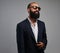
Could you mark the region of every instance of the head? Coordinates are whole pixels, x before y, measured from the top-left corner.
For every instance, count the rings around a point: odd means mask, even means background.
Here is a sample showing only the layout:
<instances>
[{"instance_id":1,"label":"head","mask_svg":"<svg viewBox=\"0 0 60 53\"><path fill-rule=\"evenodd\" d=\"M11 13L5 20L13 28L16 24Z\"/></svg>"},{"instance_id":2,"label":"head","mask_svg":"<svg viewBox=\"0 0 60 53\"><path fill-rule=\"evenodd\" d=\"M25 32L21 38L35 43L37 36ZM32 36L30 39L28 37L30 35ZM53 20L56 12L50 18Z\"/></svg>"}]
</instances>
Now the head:
<instances>
[{"instance_id":1,"label":"head","mask_svg":"<svg viewBox=\"0 0 60 53\"><path fill-rule=\"evenodd\" d=\"M36 19L39 18L40 14L40 12L39 12L41 9L38 4L37 2L32 2L28 4L27 8L28 14L29 12L29 17L32 18Z\"/></svg>"}]
</instances>

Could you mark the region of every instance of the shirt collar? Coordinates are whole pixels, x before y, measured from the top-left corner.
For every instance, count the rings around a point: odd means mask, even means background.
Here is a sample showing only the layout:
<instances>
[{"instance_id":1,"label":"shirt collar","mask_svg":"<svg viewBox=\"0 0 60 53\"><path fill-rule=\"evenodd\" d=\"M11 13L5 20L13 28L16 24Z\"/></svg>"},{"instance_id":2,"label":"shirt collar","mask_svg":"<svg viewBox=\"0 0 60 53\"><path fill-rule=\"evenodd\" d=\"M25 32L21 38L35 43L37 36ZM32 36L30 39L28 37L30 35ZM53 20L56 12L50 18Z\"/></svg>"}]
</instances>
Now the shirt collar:
<instances>
[{"instance_id":1,"label":"shirt collar","mask_svg":"<svg viewBox=\"0 0 60 53\"><path fill-rule=\"evenodd\" d=\"M34 24L37 25L37 21L33 24L29 17L28 18L28 19L31 25L34 26Z\"/></svg>"}]
</instances>

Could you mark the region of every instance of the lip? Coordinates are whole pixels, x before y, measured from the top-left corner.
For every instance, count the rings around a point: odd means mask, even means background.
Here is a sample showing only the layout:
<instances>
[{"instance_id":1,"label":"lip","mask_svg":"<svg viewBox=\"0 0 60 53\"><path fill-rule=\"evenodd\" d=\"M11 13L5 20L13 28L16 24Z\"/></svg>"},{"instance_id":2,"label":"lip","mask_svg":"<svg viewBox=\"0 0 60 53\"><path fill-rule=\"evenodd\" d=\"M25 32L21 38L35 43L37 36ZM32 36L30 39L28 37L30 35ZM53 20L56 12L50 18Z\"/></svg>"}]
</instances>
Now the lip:
<instances>
[{"instance_id":1,"label":"lip","mask_svg":"<svg viewBox=\"0 0 60 53\"><path fill-rule=\"evenodd\" d=\"M37 14L39 12L34 12Z\"/></svg>"}]
</instances>

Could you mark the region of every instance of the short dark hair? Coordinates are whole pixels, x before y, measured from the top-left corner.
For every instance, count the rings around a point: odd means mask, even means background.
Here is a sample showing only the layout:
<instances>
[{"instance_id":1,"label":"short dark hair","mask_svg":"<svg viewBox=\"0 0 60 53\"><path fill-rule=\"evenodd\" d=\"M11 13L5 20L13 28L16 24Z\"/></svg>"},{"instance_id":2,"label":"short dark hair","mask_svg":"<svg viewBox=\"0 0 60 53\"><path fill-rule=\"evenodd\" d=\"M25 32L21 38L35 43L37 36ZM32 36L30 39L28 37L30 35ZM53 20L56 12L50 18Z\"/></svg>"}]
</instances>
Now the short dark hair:
<instances>
[{"instance_id":1,"label":"short dark hair","mask_svg":"<svg viewBox=\"0 0 60 53\"><path fill-rule=\"evenodd\" d=\"M36 3L38 2L32 2L28 4L27 9L30 8L31 4Z\"/></svg>"},{"instance_id":2,"label":"short dark hair","mask_svg":"<svg viewBox=\"0 0 60 53\"><path fill-rule=\"evenodd\" d=\"M31 6L30 2L27 7L27 9L30 8L30 4Z\"/></svg>"}]
</instances>

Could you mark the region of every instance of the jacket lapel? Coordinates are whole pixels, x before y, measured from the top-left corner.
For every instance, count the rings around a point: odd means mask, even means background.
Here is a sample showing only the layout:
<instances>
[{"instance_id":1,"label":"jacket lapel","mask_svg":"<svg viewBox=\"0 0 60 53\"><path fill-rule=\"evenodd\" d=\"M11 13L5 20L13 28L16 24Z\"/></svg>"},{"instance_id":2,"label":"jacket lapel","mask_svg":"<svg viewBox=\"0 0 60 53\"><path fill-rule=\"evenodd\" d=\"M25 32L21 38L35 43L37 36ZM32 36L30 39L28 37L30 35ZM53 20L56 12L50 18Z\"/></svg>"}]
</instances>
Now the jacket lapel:
<instances>
[{"instance_id":1,"label":"jacket lapel","mask_svg":"<svg viewBox=\"0 0 60 53\"><path fill-rule=\"evenodd\" d=\"M29 32L34 40L35 41L34 33L33 33L30 23L28 19L26 19L27 21L27 28Z\"/></svg>"},{"instance_id":2,"label":"jacket lapel","mask_svg":"<svg viewBox=\"0 0 60 53\"><path fill-rule=\"evenodd\" d=\"M37 42L39 42L39 33L40 29L39 22L38 20L38 33Z\"/></svg>"},{"instance_id":3,"label":"jacket lapel","mask_svg":"<svg viewBox=\"0 0 60 53\"><path fill-rule=\"evenodd\" d=\"M30 23L28 19L26 19L27 23L27 28L29 32L36 43L36 41L34 35L34 34L30 25ZM41 27L41 23L38 21L40 20L37 21L38 27L38 34L37 41L38 43L40 39L39 35L40 37Z\"/></svg>"},{"instance_id":4,"label":"jacket lapel","mask_svg":"<svg viewBox=\"0 0 60 53\"><path fill-rule=\"evenodd\" d=\"M38 35L37 42L41 41L42 36L41 38L42 27L41 22L40 23L38 19Z\"/></svg>"}]
</instances>

